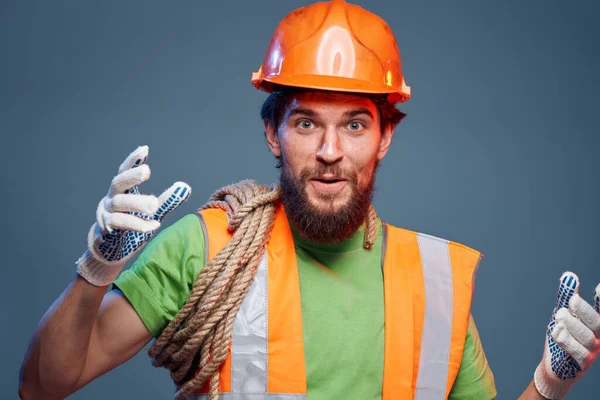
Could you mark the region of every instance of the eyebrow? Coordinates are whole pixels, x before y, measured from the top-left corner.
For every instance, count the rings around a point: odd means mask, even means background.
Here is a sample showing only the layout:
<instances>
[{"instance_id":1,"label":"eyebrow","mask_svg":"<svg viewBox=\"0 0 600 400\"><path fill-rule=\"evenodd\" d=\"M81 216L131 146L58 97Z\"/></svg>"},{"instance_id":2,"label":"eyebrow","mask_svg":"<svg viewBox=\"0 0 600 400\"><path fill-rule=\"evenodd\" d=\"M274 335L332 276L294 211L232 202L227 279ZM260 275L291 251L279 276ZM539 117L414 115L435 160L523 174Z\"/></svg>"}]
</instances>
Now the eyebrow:
<instances>
[{"instance_id":1,"label":"eyebrow","mask_svg":"<svg viewBox=\"0 0 600 400\"><path fill-rule=\"evenodd\" d=\"M320 115L318 113L310 109L298 107L290 111L288 118L297 115L303 115L308 117L315 118ZM374 119L374 116L371 111L366 108L362 107L354 110L347 111L342 115L346 118L353 118L359 115L363 114L368 116L372 119Z\"/></svg>"},{"instance_id":2,"label":"eyebrow","mask_svg":"<svg viewBox=\"0 0 600 400\"><path fill-rule=\"evenodd\" d=\"M363 107L358 109L345 112L344 115L347 118L353 118L359 115L364 114L368 116L372 119L374 119L374 116L371 111L366 108Z\"/></svg>"},{"instance_id":3,"label":"eyebrow","mask_svg":"<svg viewBox=\"0 0 600 400\"><path fill-rule=\"evenodd\" d=\"M288 118L290 118L293 116L298 115L302 115L314 118L318 116L318 113L310 109L300 107L296 107L290 111Z\"/></svg>"}]
</instances>

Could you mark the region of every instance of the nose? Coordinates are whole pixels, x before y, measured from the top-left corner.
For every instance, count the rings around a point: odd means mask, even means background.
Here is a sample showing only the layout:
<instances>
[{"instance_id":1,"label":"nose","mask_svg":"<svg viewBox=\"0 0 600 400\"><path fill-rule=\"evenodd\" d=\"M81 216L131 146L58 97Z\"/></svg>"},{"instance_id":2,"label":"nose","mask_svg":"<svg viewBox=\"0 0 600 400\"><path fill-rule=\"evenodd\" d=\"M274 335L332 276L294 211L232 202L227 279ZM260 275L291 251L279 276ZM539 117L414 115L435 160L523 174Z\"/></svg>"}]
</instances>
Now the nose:
<instances>
[{"instance_id":1,"label":"nose","mask_svg":"<svg viewBox=\"0 0 600 400\"><path fill-rule=\"evenodd\" d=\"M341 161L343 157L343 153L340 147L339 139L337 134L334 129L329 128L325 132L322 138L322 141L316 155L317 160L323 163L328 164L333 164Z\"/></svg>"}]
</instances>

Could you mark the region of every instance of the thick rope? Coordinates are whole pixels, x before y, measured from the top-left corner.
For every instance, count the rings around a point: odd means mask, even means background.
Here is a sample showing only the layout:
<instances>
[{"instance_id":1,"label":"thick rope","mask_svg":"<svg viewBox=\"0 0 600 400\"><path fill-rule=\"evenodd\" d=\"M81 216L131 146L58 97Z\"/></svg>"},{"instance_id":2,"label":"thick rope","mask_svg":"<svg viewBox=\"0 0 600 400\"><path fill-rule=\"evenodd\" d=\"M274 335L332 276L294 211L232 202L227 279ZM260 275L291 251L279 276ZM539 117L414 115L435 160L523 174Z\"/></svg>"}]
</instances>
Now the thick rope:
<instances>
[{"instance_id":1,"label":"thick rope","mask_svg":"<svg viewBox=\"0 0 600 400\"><path fill-rule=\"evenodd\" d=\"M369 249L374 245L376 238L377 228L376 217L377 219L376 213L374 208L370 203L368 213L366 220L366 224L363 245L364 248Z\"/></svg>"},{"instance_id":2,"label":"thick rope","mask_svg":"<svg viewBox=\"0 0 600 400\"><path fill-rule=\"evenodd\" d=\"M248 179L237 184L225 187L217 191L201 209L220 208L226 211L228 218L228 230L234 234L227 244L201 271L193 286L188 299L179 312L163 331L149 350L154 366L169 368L171 376L178 388L174 399L181 400L203 386L209 380L209 400L217 400L219 396L219 368L226 358L232 334L234 319L253 280L269 239L274 221L276 204L281 194L279 186L266 187ZM371 205L366 221L364 247L368 249L375 243L376 229L376 213Z\"/></svg>"}]
</instances>

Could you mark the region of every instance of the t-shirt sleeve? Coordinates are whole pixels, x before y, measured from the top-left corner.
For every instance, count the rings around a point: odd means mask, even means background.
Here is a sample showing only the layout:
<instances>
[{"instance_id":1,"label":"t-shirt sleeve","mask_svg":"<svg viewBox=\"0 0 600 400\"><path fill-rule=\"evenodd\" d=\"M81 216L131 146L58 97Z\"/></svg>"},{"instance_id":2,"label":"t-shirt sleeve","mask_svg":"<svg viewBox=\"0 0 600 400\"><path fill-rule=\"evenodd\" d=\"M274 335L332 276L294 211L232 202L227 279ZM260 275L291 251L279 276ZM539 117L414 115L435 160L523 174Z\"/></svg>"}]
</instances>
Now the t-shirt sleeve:
<instances>
[{"instance_id":1,"label":"t-shirt sleeve","mask_svg":"<svg viewBox=\"0 0 600 400\"><path fill-rule=\"evenodd\" d=\"M492 400L497 394L493 374L488 364L473 317L470 314L467 333L461 365L456 379L449 395L450 400L484 399Z\"/></svg>"},{"instance_id":2,"label":"t-shirt sleeve","mask_svg":"<svg viewBox=\"0 0 600 400\"><path fill-rule=\"evenodd\" d=\"M192 287L199 273L205 262L204 235L198 216L190 213L163 230L152 239L142 251L130 269L126 270L115 280L114 285L123 292L153 336L158 337L171 320L175 317L188 298Z\"/></svg>"}]
</instances>

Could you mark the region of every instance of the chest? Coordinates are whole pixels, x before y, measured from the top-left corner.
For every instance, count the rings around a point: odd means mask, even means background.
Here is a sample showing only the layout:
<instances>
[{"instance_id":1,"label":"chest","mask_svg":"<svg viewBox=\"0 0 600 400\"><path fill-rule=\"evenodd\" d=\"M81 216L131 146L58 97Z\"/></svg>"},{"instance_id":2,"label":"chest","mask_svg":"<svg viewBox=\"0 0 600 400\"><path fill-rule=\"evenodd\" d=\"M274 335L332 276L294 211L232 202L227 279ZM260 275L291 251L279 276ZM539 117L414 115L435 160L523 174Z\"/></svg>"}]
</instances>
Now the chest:
<instances>
[{"instance_id":1,"label":"chest","mask_svg":"<svg viewBox=\"0 0 600 400\"><path fill-rule=\"evenodd\" d=\"M352 252L345 254L316 253L296 248L298 267L306 375L307 393L311 399L350 398L381 399L384 359L384 303L383 280L379 252L357 254Z\"/></svg>"}]
</instances>

